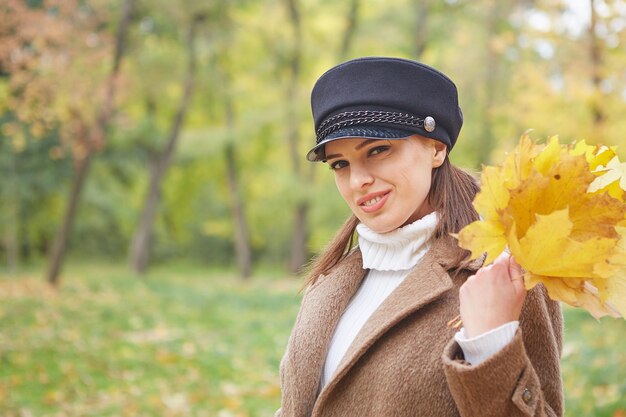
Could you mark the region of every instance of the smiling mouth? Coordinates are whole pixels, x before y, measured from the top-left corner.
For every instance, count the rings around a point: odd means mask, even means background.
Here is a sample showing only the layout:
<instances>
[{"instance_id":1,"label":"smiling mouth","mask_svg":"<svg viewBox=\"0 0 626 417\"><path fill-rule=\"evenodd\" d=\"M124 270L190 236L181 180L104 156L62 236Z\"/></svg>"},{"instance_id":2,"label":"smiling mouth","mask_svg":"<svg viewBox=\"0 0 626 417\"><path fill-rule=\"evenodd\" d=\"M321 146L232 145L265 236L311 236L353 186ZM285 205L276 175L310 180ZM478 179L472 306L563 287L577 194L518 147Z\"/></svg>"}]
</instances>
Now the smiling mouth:
<instances>
[{"instance_id":1,"label":"smiling mouth","mask_svg":"<svg viewBox=\"0 0 626 417\"><path fill-rule=\"evenodd\" d=\"M382 195L379 195L367 201L360 205L367 207L371 206L379 202L383 197Z\"/></svg>"},{"instance_id":2,"label":"smiling mouth","mask_svg":"<svg viewBox=\"0 0 626 417\"><path fill-rule=\"evenodd\" d=\"M366 200L365 201L362 197L357 203L358 205L364 207L373 206L390 193L390 191L385 191L383 192L374 193L370 194L373 195ZM367 197L366 195L364 198Z\"/></svg>"},{"instance_id":3,"label":"smiling mouth","mask_svg":"<svg viewBox=\"0 0 626 417\"><path fill-rule=\"evenodd\" d=\"M359 201L358 204L362 210L368 213L377 211L383 207L391 191L387 191L385 192L377 193L370 197L365 196L366 200Z\"/></svg>"}]
</instances>

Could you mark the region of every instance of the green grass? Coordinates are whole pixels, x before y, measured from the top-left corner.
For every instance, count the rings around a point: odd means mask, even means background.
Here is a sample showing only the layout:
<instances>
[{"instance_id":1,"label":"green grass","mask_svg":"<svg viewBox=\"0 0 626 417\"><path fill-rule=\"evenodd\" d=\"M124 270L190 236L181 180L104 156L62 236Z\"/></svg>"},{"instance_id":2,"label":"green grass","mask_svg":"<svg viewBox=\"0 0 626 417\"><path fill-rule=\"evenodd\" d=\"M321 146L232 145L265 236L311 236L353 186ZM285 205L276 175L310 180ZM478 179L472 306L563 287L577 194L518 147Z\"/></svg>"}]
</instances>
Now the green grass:
<instances>
[{"instance_id":1,"label":"green grass","mask_svg":"<svg viewBox=\"0 0 626 417\"><path fill-rule=\"evenodd\" d=\"M566 416L582 416L626 417L626 321L621 319L604 318L597 322L585 311L579 309L565 308L565 335L562 368L566 401Z\"/></svg>"},{"instance_id":2,"label":"green grass","mask_svg":"<svg viewBox=\"0 0 626 417\"><path fill-rule=\"evenodd\" d=\"M300 283L294 279L257 278L245 284L227 273L179 267L163 268L140 280L118 266L82 266L68 269L60 291L50 290L37 275L0 280L0 416L270 416L278 406L280 397L277 370L299 302L298 290Z\"/></svg>"},{"instance_id":3,"label":"green grass","mask_svg":"<svg viewBox=\"0 0 626 417\"><path fill-rule=\"evenodd\" d=\"M301 281L268 273L244 283L228 272L185 265L163 266L140 280L120 265L73 265L68 268L59 292L43 284L39 270L10 277L0 275L0 417L45 416L205 416L209 417L272 416L279 403L278 368L299 303ZM566 394L567 416L626 417L626 321L613 319L597 322L584 312L566 309L566 339L564 345L563 372Z\"/></svg>"}]
</instances>

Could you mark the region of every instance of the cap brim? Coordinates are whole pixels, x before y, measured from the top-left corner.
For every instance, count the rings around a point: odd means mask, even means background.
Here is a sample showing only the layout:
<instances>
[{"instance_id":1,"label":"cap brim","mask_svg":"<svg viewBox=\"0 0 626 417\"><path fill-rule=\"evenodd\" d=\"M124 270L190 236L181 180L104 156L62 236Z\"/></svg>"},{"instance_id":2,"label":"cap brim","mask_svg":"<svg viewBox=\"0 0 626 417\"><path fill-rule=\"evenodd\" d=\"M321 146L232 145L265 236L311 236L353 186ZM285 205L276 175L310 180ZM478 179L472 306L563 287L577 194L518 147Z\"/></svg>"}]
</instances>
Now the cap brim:
<instances>
[{"instance_id":1,"label":"cap brim","mask_svg":"<svg viewBox=\"0 0 626 417\"><path fill-rule=\"evenodd\" d=\"M403 139L417 134L416 132L384 127L354 126L356 127L346 127L338 130L328 135L307 153L307 160L314 162L317 161L325 161L325 145L330 142L341 139L353 138L376 139Z\"/></svg>"}]
</instances>

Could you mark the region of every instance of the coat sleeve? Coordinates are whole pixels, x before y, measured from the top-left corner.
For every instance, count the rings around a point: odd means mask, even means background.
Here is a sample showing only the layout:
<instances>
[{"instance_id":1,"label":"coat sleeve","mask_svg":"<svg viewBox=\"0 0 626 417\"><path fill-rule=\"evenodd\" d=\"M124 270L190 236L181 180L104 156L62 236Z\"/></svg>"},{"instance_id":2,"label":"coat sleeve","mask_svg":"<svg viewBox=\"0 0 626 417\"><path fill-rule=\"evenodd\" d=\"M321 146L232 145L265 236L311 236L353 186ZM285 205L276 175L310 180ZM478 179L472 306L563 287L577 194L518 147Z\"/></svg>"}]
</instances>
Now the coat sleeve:
<instances>
[{"instance_id":1,"label":"coat sleeve","mask_svg":"<svg viewBox=\"0 0 626 417\"><path fill-rule=\"evenodd\" d=\"M520 327L511 342L490 358L475 367L463 360L463 352L454 339L447 344L442 357L444 369L449 388L461 416L466 417L478 416L491 417L559 417L563 415L563 395L560 371L560 359L562 348L563 319L560 305L548 298L545 287L538 285L528 292L520 319Z\"/></svg>"}]
</instances>

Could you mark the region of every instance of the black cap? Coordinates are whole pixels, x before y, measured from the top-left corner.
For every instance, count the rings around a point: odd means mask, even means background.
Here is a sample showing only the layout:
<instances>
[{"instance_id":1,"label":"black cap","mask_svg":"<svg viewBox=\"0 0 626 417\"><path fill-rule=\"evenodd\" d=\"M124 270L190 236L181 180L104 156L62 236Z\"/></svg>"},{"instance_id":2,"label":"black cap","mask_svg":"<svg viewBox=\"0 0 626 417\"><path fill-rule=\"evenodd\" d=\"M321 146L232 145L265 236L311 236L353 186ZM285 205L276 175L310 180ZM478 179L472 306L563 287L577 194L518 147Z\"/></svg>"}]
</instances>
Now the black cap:
<instances>
[{"instance_id":1,"label":"black cap","mask_svg":"<svg viewBox=\"0 0 626 417\"><path fill-rule=\"evenodd\" d=\"M332 68L320 77L312 90L311 103L316 133L316 145L306 154L309 161L321 161L325 159L324 145L331 141L343 138L355 137L389 139L401 139L417 134L437 140L447 145L449 151L454 146L463 122L462 112L459 106L456 86L447 76L431 67L412 60L382 57L367 57L348 61Z\"/></svg>"}]
</instances>

